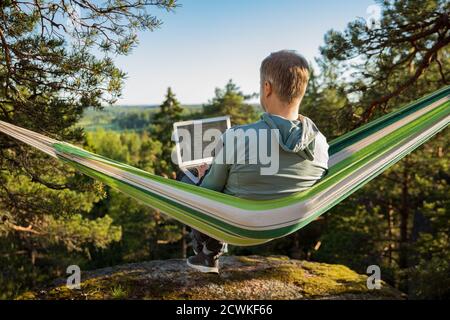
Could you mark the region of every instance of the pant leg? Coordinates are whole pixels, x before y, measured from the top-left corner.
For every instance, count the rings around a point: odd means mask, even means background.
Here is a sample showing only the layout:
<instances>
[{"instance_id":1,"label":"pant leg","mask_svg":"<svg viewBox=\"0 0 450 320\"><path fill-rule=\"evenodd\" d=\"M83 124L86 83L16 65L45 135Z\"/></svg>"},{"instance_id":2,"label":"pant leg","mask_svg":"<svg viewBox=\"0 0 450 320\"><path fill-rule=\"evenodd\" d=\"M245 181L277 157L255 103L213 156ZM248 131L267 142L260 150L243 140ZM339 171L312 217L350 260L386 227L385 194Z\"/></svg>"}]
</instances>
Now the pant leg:
<instances>
[{"instance_id":1,"label":"pant leg","mask_svg":"<svg viewBox=\"0 0 450 320\"><path fill-rule=\"evenodd\" d=\"M225 243L210 237L194 229L192 229L191 233L193 249L197 252L202 251L205 247L208 252L213 252L217 255L221 255L227 252L227 244ZM180 172L180 174L176 177L179 181L190 184L194 184L188 177Z\"/></svg>"},{"instance_id":2,"label":"pant leg","mask_svg":"<svg viewBox=\"0 0 450 320\"><path fill-rule=\"evenodd\" d=\"M213 253L219 256L227 252L227 244L223 242L216 239L210 237L198 231L199 230L192 229L191 235L193 240L193 246L198 253L201 249L207 251L204 253Z\"/></svg>"}]
</instances>

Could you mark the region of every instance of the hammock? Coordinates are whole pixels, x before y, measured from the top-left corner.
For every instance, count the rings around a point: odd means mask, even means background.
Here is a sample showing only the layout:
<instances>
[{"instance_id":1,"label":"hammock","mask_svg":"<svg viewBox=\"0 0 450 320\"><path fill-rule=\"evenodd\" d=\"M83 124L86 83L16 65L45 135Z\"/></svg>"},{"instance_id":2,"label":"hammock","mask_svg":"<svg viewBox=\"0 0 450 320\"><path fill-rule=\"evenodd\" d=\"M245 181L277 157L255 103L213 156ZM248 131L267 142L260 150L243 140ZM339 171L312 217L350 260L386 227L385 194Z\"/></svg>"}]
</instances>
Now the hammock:
<instances>
[{"instance_id":1,"label":"hammock","mask_svg":"<svg viewBox=\"0 0 450 320\"><path fill-rule=\"evenodd\" d=\"M58 141L37 133L0 121L0 131L13 137L71 165L83 173L108 185L208 235L235 245L243 246L260 244L289 234L301 228L312 221L398 161L448 125L450 120L450 85L394 112L385 115L330 142L330 150L329 171L325 177L308 190L275 200L254 200L242 199L196 186L154 175L139 169L84 150L68 143Z\"/></svg>"}]
</instances>

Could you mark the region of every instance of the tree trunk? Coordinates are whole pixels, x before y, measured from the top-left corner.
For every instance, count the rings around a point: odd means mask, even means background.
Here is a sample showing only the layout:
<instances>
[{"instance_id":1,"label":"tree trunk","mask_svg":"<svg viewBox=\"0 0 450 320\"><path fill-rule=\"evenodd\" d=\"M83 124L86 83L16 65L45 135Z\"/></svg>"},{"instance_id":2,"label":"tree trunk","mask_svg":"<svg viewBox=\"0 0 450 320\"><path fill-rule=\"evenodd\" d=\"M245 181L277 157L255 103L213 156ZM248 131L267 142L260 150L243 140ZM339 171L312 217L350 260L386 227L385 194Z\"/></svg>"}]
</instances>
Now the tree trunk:
<instances>
[{"instance_id":1,"label":"tree trunk","mask_svg":"<svg viewBox=\"0 0 450 320\"><path fill-rule=\"evenodd\" d=\"M186 230L186 226L184 225L182 226L182 230L181 249L181 257L184 259L188 258L187 257L187 244L186 237L187 233Z\"/></svg>"},{"instance_id":2,"label":"tree trunk","mask_svg":"<svg viewBox=\"0 0 450 320\"><path fill-rule=\"evenodd\" d=\"M410 211L409 204L409 190L408 179L409 175L408 168L409 165L405 158L405 160L403 168L402 181L401 206L400 211L400 236L399 259L399 265L400 269L404 269L408 267L408 227Z\"/></svg>"},{"instance_id":3,"label":"tree trunk","mask_svg":"<svg viewBox=\"0 0 450 320\"><path fill-rule=\"evenodd\" d=\"M392 215L394 211L391 204L389 204L388 208L387 213L388 231L387 229L388 235L388 265L391 266L392 266L392 261L393 244L392 244L394 239L392 230L393 226Z\"/></svg>"}]
</instances>

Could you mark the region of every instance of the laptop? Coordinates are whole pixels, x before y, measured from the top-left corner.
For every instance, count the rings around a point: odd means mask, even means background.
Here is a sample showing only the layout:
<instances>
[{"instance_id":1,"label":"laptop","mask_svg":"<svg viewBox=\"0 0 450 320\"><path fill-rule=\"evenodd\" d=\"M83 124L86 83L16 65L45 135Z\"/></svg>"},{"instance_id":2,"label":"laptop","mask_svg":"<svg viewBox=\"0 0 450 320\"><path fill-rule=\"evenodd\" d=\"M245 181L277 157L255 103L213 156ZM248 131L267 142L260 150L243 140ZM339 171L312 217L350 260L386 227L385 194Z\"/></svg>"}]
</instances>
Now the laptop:
<instances>
[{"instance_id":1,"label":"laptop","mask_svg":"<svg viewBox=\"0 0 450 320\"><path fill-rule=\"evenodd\" d=\"M204 163L211 164L214 157L214 151L220 137L225 131L231 127L229 116L210 118L177 122L173 124L173 137L176 147L176 160L179 167L193 183L197 184L199 180L196 175L193 174L194 168Z\"/></svg>"}]
</instances>

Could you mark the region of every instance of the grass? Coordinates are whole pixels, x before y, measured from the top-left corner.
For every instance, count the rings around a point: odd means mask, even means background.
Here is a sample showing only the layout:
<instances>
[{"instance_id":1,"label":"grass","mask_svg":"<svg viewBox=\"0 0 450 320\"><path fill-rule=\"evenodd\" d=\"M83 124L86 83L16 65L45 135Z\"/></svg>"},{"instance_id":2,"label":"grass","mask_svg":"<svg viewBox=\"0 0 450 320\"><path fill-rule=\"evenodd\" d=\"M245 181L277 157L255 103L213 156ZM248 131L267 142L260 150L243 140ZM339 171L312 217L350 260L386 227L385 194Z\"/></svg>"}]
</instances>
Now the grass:
<instances>
[{"instance_id":1,"label":"grass","mask_svg":"<svg viewBox=\"0 0 450 320\"><path fill-rule=\"evenodd\" d=\"M126 299L128 296L127 290L126 290L120 285L116 286L111 289L111 298L114 299L119 300Z\"/></svg>"}]
</instances>

